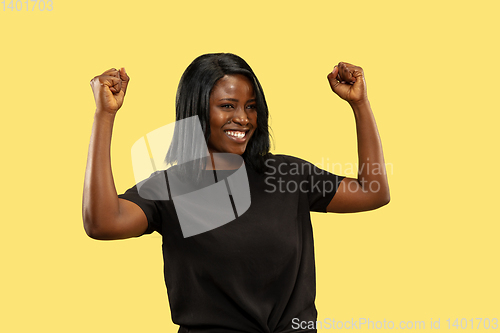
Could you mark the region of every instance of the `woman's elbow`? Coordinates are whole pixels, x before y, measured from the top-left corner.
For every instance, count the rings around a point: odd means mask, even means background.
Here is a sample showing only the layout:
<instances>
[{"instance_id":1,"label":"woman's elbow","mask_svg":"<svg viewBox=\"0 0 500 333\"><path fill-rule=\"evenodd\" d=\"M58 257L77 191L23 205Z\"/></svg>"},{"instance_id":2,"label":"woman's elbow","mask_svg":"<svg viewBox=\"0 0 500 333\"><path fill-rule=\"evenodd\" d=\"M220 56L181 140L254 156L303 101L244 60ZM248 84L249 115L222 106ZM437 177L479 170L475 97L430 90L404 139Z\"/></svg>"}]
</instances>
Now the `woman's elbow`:
<instances>
[{"instance_id":1,"label":"woman's elbow","mask_svg":"<svg viewBox=\"0 0 500 333\"><path fill-rule=\"evenodd\" d=\"M378 196L377 197L377 208L379 208L386 205L390 202L390 194L389 190L382 192L381 194L380 192Z\"/></svg>"},{"instance_id":2,"label":"woman's elbow","mask_svg":"<svg viewBox=\"0 0 500 333\"><path fill-rule=\"evenodd\" d=\"M93 239L100 240L102 239L100 235L99 234L98 228L92 223L90 219L87 218L83 218L83 223L84 229L87 235L88 236Z\"/></svg>"},{"instance_id":3,"label":"woman's elbow","mask_svg":"<svg viewBox=\"0 0 500 333\"><path fill-rule=\"evenodd\" d=\"M105 240L109 239L105 231L102 227L102 224L97 223L92 219L84 216L83 219L83 223L84 229L87 235L91 238L97 240Z\"/></svg>"}]
</instances>

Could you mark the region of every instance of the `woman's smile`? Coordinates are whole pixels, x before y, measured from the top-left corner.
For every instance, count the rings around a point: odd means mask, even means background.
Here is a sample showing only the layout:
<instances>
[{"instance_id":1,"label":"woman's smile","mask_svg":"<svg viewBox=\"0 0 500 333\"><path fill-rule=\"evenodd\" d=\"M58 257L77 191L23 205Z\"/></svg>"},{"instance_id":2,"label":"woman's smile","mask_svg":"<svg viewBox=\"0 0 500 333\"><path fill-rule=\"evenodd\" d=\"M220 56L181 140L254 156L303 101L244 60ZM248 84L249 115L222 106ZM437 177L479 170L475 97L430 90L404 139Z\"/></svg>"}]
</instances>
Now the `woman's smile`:
<instances>
[{"instance_id":1,"label":"woman's smile","mask_svg":"<svg viewBox=\"0 0 500 333\"><path fill-rule=\"evenodd\" d=\"M226 135L237 142L242 143L246 141L247 139L247 133L250 131L246 130L225 130Z\"/></svg>"}]
</instances>

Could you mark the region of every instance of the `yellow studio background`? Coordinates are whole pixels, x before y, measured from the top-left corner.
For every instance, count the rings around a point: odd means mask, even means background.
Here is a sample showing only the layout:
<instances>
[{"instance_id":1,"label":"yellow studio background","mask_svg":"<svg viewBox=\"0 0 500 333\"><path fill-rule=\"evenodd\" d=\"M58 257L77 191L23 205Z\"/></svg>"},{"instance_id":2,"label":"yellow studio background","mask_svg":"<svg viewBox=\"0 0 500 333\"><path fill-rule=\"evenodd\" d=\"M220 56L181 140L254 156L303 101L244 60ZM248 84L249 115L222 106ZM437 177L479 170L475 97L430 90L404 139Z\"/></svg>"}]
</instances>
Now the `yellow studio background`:
<instances>
[{"instance_id":1,"label":"yellow studio background","mask_svg":"<svg viewBox=\"0 0 500 333\"><path fill-rule=\"evenodd\" d=\"M331 92L326 76L337 62L346 61L364 67L371 102L382 139L391 187L392 203L376 211L354 214L313 214L317 267L317 319L354 320L425 322L425 330L431 330L430 323L440 319L440 330L447 331L447 319L466 319L469 331L472 318L490 318L493 330L493 318L500 318L499 256L498 169L499 84L498 1L314 1L243 1L52 1L52 10L36 8L8 9L9 0L0 6L1 49L0 68L2 171L0 332L178 332L171 320L163 276L161 237L157 234L121 241L95 241L85 235L80 211L88 146L95 108L89 80L110 68L125 66L132 82L115 124L112 145L112 167L119 194L134 184L130 154L131 144L147 133L174 120L174 101L177 84L184 69L198 55L211 52L231 52L242 56L252 67L262 83L269 104L275 145L272 152L293 155L327 168L335 163L344 166L357 163L354 117L348 105Z\"/></svg>"}]
</instances>

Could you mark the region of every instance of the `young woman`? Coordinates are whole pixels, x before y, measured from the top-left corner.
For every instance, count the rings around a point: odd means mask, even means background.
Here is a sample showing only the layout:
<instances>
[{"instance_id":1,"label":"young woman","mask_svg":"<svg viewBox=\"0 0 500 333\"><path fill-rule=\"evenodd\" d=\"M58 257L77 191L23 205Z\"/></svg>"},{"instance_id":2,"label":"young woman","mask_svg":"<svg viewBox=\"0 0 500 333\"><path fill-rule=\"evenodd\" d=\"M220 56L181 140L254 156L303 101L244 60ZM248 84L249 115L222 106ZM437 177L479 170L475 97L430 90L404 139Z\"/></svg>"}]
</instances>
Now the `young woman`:
<instances>
[{"instance_id":1,"label":"young woman","mask_svg":"<svg viewBox=\"0 0 500 333\"><path fill-rule=\"evenodd\" d=\"M111 133L116 113L122 105L129 80L124 68L108 70L91 81L96 103L96 110L89 150L83 197L83 217L85 230L90 237L105 240L135 237L156 231L162 234L165 278L173 322L181 326L178 332L315 332L297 323L316 321L314 253L310 211L327 212L359 212L378 208L389 202L389 191L380 139L367 96L362 68L343 62L339 63L328 76L332 91L350 104L355 116L358 141L359 170L357 179L341 177L319 169L306 161L290 156L269 154L268 110L262 87L252 70L244 60L234 54L208 54L199 57L187 68L180 81L176 102L176 120L197 116L206 140L207 159L202 159L195 169L202 178L215 173L221 178L229 177L240 165L231 158L212 163L217 156L227 153L242 156L247 174L251 203L247 210L238 211L238 197L228 184L229 197L235 216L232 222L185 238L174 200L150 200L142 198L135 185L120 196L116 193L110 162ZM185 159L186 141L176 140L170 147L166 160L172 164ZM193 223L203 223L204 216L192 214ZM195 147L187 149L192 155L204 148ZM183 171L181 163L168 170Z\"/></svg>"}]
</instances>

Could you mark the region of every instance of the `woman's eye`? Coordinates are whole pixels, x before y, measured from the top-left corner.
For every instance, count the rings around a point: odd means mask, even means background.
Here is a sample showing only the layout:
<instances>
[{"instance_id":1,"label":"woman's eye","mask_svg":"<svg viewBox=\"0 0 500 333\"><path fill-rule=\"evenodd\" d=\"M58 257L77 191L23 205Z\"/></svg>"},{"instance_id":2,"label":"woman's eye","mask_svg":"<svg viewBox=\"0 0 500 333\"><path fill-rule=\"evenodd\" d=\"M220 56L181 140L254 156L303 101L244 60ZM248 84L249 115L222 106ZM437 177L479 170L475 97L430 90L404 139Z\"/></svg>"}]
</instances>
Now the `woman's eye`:
<instances>
[{"instance_id":1,"label":"woman's eye","mask_svg":"<svg viewBox=\"0 0 500 333\"><path fill-rule=\"evenodd\" d=\"M230 104L224 104L226 105L221 105L221 108L232 108L232 105Z\"/></svg>"},{"instance_id":2,"label":"woman's eye","mask_svg":"<svg viewBox=\"0 0 500 333\"><path fill-rule=\"evenodd\" d=\"M256 105L254 104L250 105L249 106L248 104L247 109L256 109Z\"/></svg>"}]
</instances>

